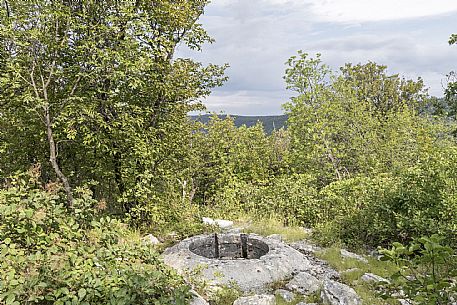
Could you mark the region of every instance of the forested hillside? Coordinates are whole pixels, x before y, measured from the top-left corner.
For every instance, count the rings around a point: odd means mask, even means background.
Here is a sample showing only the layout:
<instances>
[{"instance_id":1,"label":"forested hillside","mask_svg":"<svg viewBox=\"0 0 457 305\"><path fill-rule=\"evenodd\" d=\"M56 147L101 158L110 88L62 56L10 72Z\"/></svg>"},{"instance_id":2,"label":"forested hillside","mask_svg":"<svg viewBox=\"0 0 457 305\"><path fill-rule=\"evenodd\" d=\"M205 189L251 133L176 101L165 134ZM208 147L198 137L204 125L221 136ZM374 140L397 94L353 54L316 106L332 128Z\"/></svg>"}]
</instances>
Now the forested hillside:
<instances>
[{"instance_id":1,"label":"forested hillside","mask_svg":"<svg viewBox=\"0 0 457 305\"><path fill-rule=\"evenodd\" d=\"M230 115L217 115L218 119L232 118L236 127L240 127L244 125L247 127L253 127L259 122L262 124L264 129L267 134L271 134L274 130L278 130L282 128L286 128L287 120L287 115L265 116L252 116ZM191 116L192 119L206 124L212 119L212 115L208 114L203 115L197 115Z\"/></svg>"},{"instance_id":2,"label":"forested hillside","mask_svg":"<svg viewBox=\"0 0 457 305\"><path fill-rule=\"evenodd\" d=\"M159 258L161 248L147 246L140 237L153 232L165 245L213 229L202 222L202 216L259 221L274 219L286 227L299 226L313 229L312 239L321 245L341 245L357 251L370 251L382 246L386 257L399 265L392 279L392 289L401 289L417 304L449 304L456 292L457 206L457 147L456 136L457 82L452 71L441 102L429 96L422 79L409 79L387 72L387 67L373 62L343 65L339 70L333 70L319 58L300 51L288 60L284 78L293 95L283 104L286 115L269 117L205 116L189 121L188 113L205 109L200 100L226 81L225 66L207 65L175 55L178 44L196 50L213 41L198 22L208 0L117 1L4 1L0 10L0 304L188 304L191 298L189 285ZM457 35L451 35L449 43L456 52Z\"/></svg>"}]
</instances>

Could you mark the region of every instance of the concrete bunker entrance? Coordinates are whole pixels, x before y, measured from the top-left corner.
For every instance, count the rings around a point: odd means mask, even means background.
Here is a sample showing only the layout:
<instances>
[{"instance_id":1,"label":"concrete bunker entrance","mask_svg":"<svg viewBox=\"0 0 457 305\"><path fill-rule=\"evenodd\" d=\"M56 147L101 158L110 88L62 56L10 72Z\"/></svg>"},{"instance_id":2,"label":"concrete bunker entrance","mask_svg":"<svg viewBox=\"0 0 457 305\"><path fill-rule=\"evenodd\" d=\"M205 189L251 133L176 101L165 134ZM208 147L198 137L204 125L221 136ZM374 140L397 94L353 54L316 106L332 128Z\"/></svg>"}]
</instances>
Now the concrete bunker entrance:
<instances>
[{"instance_id":1,"label":"concrete bunker entrance","mask_svg":"<svg viewBox=\"0 0 457 305\"><path fill-rule=\"evenodd\" d=\"M189 246L190 251L195 254L206 258L215 259L231 260L240 259L258 259L269 253L269 246L264 242L258 239L250 237L248 234L231 235L221 234L214 234L192 242Z\"/></svg>"}]
</instances>

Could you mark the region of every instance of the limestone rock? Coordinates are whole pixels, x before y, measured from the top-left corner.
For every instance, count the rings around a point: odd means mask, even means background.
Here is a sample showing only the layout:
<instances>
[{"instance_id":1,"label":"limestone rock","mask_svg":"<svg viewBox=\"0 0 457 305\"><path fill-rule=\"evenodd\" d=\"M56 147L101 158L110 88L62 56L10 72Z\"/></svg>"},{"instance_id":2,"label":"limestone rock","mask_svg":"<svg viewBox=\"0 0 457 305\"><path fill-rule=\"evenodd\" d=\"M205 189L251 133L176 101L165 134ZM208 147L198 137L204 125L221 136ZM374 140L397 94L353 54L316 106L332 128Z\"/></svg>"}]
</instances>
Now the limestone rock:
<instances>
[{"instance_id":1,"label":"limestone rock","mask_svg":"<svg viewBox=\"0 0 457 305\"><path fill-rule=\"evenodd\" d=\"M340 253L342 257L355 259L364 263L368 263L368 260L364 257L360 255L350 252L344 249L342 249L341 248Z\"/></svg>"},{"instance_id":2,"label":"limestone rock","mask_svg":"<svg viewBox=\"0 0 457 305\"><path fill-rule=\"evenodd\" d=\"M363 271L361 269L357 268L349 268L351 269L347 269L341 272L345 274L349 273L358 272L362 273Z\"/></svg>"},{"instance_id":3,"label":"limestone rock","mask_svg":"<svg viewBox=\"0 0 457 305\"><path fill-rule=\"evenodd\" d=\"M305 240L303 240L290 244L291 247L297 250L306 255L311 255L317 252L322 250L322 248L315 245Z\"/></svg>"},{"instance_id":4,"label":"limestone rock","mask_svg":"<svg viewBox=\"0 0 457 305\"><path fill-rule=\"evenodd\" d=\"M228 228L227 233L232 234L241 234L243 230L242 228L237 227L233 227L229 229Z\"/></svg>"},{"instance_id":5,"label":"limestone rock","mask_svg":"<svg viewBox=\"0 0 457 305\"><path fill-rule=\"evenodd\" d=\"M240 243L241 239L240 234L218 234L218 240L220 253L219 254L222 259L218 259L211 255L215 244L213 235L202 235L189 238L165 250L163 254L164 262L182 274L196 269L200 270L200 276L212 285L227 285L234 282L244 292L253 292L257 294L268 293L271 283L287 280L299 272L310 269L310 262L307 257L282 242L253 234L248 234L248 256L263 249L262 243L266 245L267 252L259 257L251 259L240 259L241 247ZM238 256L232 259L227 255L232 252ZM210 255L203 255L207 249ZM252 243L258 243L255 248Z\"/></svg>"},{"instance_id":6,"label":"limestone rock","mask_svg":"<svg viewBox=\"0 0 457 305\"><path fill-rule=\"evenodd\" d=\"M191 292L194 296L195 297L191 300L190 305L209 305L209 303L195 291L193 289Z\"/></svg>"},{"instance_id":7,"label":"limestone rock","mask_svg":"<svg viewBox=\"0 0 457 305\"><path fill-rule=\"evenodd\" d=\"M386 279L382 277L372 273L365 273L361 278L363 281L368 282L384 282L388 283L390 282Z\"/></svg>"},{"instance_id":8,"label":"limestone rock","mask_svg":"<svg viewBox=\"0 0 457 305\"><path fill-rule=\"evenodd\" d=\"M326 280L327 279L334 280L338 280L340 279L340 275L338 272L328 265L328 263L324 261L313 256L307 256L307 257L311 263L311 266L305 271L308 273L312 275L322 281Z\"/></svg>"},{"instance_id":9,"label":"limestone rock","mask_svg":"<svg viewBox=\"0 0 457 305\"><path fill-rule=\"evenodd\" d=\"M335 281L330 280L326 280L324 283L323 288L321 292L321 298L324 304L331 305L362 305L361 301L359 297L353 289L348 286Z\"/></svg>"},{"instance_id":10,"label":"limestone rock","mask_svg":"<svg viewBox=\"0 0 457 305\"><path fill-rule=\"evenodd\" d=\"M142 238L142 242L145 244L152 245L156 245L160 244L160 242L154 235L150 234L148 234Z\"/></svg>"},{"instance_id":11,"label":"limestone rock","mask_svg":"<svg viewBox=\"0 0 457 305\"><path fill-rule=\"evenodd\" d=\"M211 218L207 217L203 217L202 220L204 224L210 225L214 225L219 227L222 229L228 229L232 227L233 225L233 221L218 219L215 220Z\"/></svg>"},{"instance_id":12,"label":"limestone rock","mask_svg":"<svg viewBox=\"0 0 457 305\"><path fill-rule=\"evenodd\" d=\"M283 289L279 289L275 291L275 295L279 295L284 301L288 302L292 302L295 298L295 294L287 290Z\"/></svg>"},{"instance_id":13,"label":"limestone rock","mask_svg":"<svg viewBox=\"0 0 457 305\"><path fill-rule=\"evenodd\" d=\"M279 241L282 241L282 236L279 234L274 234L267 236L267 238L272 239Z\"/></svg>"},{"instance_id":14,"label":"limestone rock","mask_svg":"<svg viewBox=\"0 0 457 305\"><path fill-rule=\"evenodd\" d=\"M322 285L322 281L321 281L312 275L306 272L302 272L298 274L286 285L286 289L292 290L303 295L310 295L314 293L320 289Z\"/></svg>"},{"instance_id":15,"label":"limestone rock","mask_svg":"<svg viewBox=\"0 0 457 305\"><path fill-rule=\"evenodd\" d=\"M276 304L275 297L272 295L253 295L255 296L242 297L236 300L233 304L234 305L274 305Z\"/></svg>"}]
</instances>

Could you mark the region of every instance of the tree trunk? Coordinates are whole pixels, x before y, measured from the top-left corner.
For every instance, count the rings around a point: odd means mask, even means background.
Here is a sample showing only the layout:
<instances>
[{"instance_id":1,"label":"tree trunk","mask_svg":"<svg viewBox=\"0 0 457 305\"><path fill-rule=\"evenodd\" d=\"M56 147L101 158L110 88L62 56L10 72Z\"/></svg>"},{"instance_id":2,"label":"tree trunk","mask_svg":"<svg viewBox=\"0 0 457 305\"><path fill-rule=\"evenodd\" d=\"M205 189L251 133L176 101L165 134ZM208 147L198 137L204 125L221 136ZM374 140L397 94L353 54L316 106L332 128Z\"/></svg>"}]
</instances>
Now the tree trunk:
<instances>
[{"instance_id":1,"label":"tree trunk","mask_svg":"<svg viewBox=\"0 0 457 305\"><path fill-rule=\"evenodd\" d=\"M58 178L62 181L67 197L67 207L72 209L74 199L72 194L72 190L69 183L67 178L61 171L57 161L56 145L54 139L51 122L49 104L44 105L45 122L47 130L47 135L49 146L50 158L49 160Z\"/></svg>"}]
</instances>

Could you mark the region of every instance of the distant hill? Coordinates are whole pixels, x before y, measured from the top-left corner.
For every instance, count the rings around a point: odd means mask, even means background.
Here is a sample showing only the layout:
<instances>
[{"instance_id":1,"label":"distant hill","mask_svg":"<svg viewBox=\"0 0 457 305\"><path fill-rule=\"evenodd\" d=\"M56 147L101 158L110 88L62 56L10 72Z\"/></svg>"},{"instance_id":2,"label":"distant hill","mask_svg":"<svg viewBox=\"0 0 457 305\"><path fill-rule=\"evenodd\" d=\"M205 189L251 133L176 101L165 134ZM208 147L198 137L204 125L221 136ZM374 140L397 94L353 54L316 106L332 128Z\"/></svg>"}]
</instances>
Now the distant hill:
<instances>
[{"instance_id":1,"label":"distant hill","mask_svg":"<svg viewBox=\"0 0 457 305\"><path fill-rule=\"evenodd\" d=\"M247 127L251 127L257 124L257 122L261 122L263 125L266 133L271 134L274 129L279 129L283 127L286 127L287 115L263 116L251 116L229 115L218 115L219 119L224 119L228 116L234 119L235 126L239 127L245 124ZM197 120L203 123L208 123L212 115L208 114L204 114L206 115L201 115L191 116L192 120Z\"/></svg>"}]
</instances>

